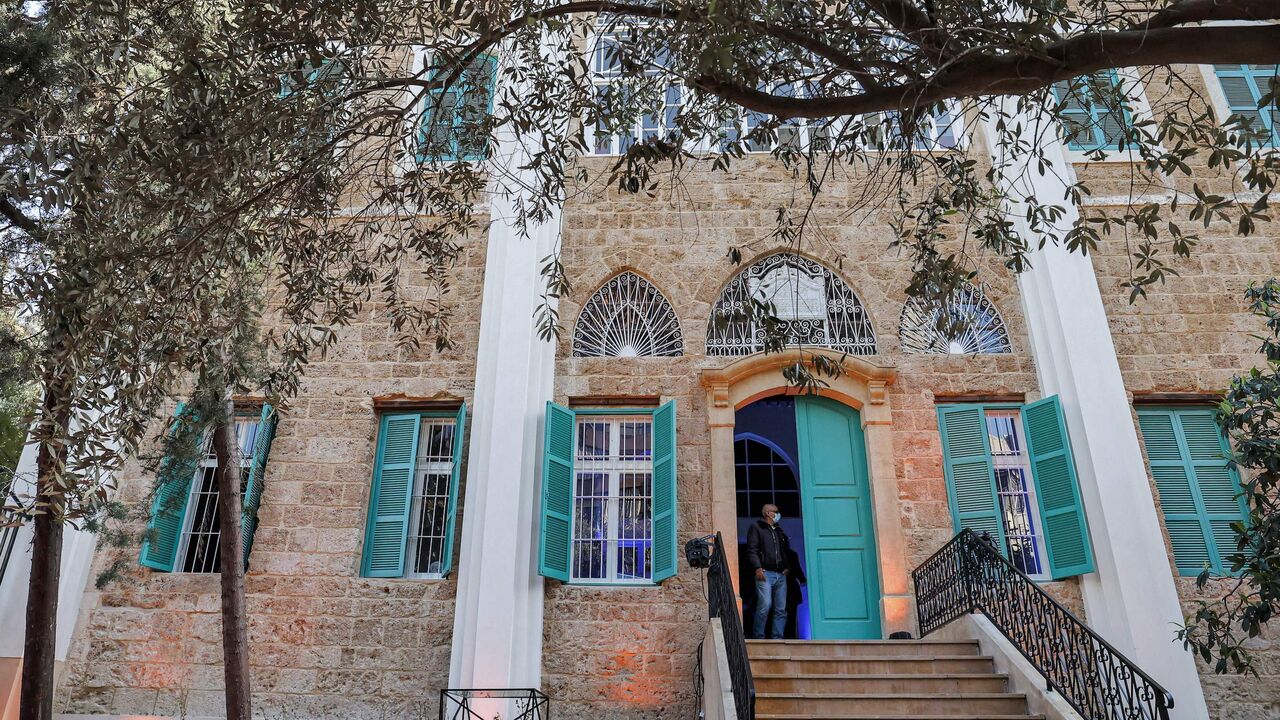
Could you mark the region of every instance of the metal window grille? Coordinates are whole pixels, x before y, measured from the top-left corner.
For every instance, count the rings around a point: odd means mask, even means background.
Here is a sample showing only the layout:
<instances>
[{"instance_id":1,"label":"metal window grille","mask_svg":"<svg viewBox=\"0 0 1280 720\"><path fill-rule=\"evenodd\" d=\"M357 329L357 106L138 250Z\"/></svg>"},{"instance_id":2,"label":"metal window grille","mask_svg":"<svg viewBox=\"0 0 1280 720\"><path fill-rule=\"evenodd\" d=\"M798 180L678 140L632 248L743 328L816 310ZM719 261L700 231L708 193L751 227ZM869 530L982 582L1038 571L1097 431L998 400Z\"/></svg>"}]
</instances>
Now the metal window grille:
<instances>
[{"instance_id":1,"label":"metal window grille","mask_svg":"<svg viewBox=\"0 0 1280 720\"><path fill-rule=\"evenodd\" d=\"M433 419L423 418L421 425L411 510L410 529L407 539L406 556L412 560L407 572L408 576L440 578L443 569L450 490L453 473L453 454L455 438L455 421L451 419Z\"/></svg>"},{"instance_id":2,"label":"metal window grille","mask_svg":"<svg viewBox=\"0 0 1280 720\"><path fill-rule=\"evenodd\" d=\"M203 573L219 572L220 567L220 515L218 509L217 461L212 448L212 434L207 432L203 442L205 453L191 485L178 552L180 572ZM252 462L252 455L259 426L259 417L236 418L236 432L240 455L242 495Z\"/></svg>"},{"instance_id":3,"label":"metal window grille","mask_svg":"<svg viewBox=\"0 0 1280 720\"><path fill-rule=\"evenodd\" d=\"M759 517L764 504L774 504L785 517L801 517L799 489L794 469L781 454L764 442L751 438L740 438L735 441L735 462L738 517Z\"/></svg>"},{"instance_id":4,"label":"metal window grille","mask_svg":"<svg viewBox=\"0 0 1280 720\"><path fill-rule=\"evenodd\" d=\"M573 519L572 580L605 583L648 582L652 577L652 501L653 493L652 422L648 417L626 416L610 417L593 416L578 419Z\"/></svg>"},{"instance_id":5,"label":"metal window grille","mask_svg":"<svg viewBox=\"0 0 1280 720\"><path fill-rule=\"evenodd\" d=\"M1003 524L1011 562L1028 576L1041 577L1045 576L1043 545L1039 530L1040 526L1031 473L1030 459L1026 451L1019 412L1015 410L986 411L986 421Z\"/></svg>"},{"instance_id":6,"label":"metal window grille","mask_svg":"<svg viewBox=\"0 0 1280 720\"><path fill-rule=\"evenodd\" d=\"M0 584L4 580L18 533L18 524L0 527ZM17 517L0 510L0 524L17 522Z\"/></svg>"},{"instance_id":7,"label":"metal window grille","mask_svg":"<svg viewBox=\"0 0 1280 720\"><path fill-rule=\"evenodd\" d=\"M904 352L914 354L1004 354L1012 352L1007 329L997 310L980 289L974 286L961 286L941 307L928 307L918 298L911 298L904 307L899 325L900 341Z\"/></svg>"},{"instance_id":8,"label":"metal window grille","mask_svg":"<svg viewBox=\"0 0 1280 720\"><path fill-rule=\"evenodd\" d=\"M829 348L857 355L870 355L876 352L875 335L865 308L851 288L827 268L813 260L789 253L780 253L763 258L741 271L730 281L713 307L707 334L707 355L742 356L763 351L766 330L755 308L757 303L771 303L787 344L801 344Z\"/></svg>"},{"instance_id":9,"label":"metal window grille","mask_svg":"<svg viewBox=\"0 0 1280 720\"><path fill-rule=\"evenodd\" d=\"M576 324L573 341L573 356L578 357L620 357L681 356L683 342L678 320L669 302L650 282L631 272L623 272L604 284L585 304Z\"/></svg>"}]
</instances>

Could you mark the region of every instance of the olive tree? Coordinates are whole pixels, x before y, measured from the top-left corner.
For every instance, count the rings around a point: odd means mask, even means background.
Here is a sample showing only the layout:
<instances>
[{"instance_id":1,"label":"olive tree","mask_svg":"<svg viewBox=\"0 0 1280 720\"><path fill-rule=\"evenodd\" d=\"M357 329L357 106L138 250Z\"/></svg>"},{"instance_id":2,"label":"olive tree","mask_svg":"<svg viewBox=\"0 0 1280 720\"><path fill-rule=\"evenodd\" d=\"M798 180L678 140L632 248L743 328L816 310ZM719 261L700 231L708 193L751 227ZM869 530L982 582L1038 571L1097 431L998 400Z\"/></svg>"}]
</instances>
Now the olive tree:
<instances>
[{"instance_id":1,"label":"olive tree","mask_svg":"<svg viewBox=\"0 0 1280 720\"><path fill-rule=\"evenodd\" d=\"M540 221L593 182L643 194L696 169L727 170L749 150L766 147L802 181L806 196L779 210L774 239L798 246L808 239L808 210L836 168L851 168L874 180L860 207L887 210L913 273L908 292L938 302L975 276L980 254L994 255L1015 271L1028 267L1034 248L1011 227L1005 190L1018 173L1045 170L1043 143L1028 140L1021 118L1034 118L1041 137L1090 132L1071 109L1082 95L1117 113L1133 109L1130 87L1104 71L1124 67L1152 92L1152 117L1121 128L1120 142L1143 173L1187 180L1191 187L1168 205L1139 202L1086 219L1052 240L1087 253L1107 234L1132 238L1130 288L1136 298L1172 272L1165 258L1190 255L1204 226L1224 222L1246 235L1267 219L1279 164L1262 113L1275 106L1274 82L1255 111L1220 118L1187 73L1193 63L1276 63L1280 58L1280 7L1268 0L1082 0L799 0L580 2L533 0L470 3L206 1L105 3L48 0L7 16L0 42L0 257L6 261L1 304L27 315L41 333L25 340L41 392L32 439L39 448L36 498L20 510L37 531L22 696L24 718L49 718L58 554L62 524L98 514L111 489L99 480L137 448L161 403L191 374L208 368L214 328L224 328L231 277L261 267L277 293L262 343L272 362L260 385L282 399L295 392L308 358L336 343L336 329L376 301L405 343L449 343L448 272L462 236L478 228L485 195L517 192L516 224ZM938 124L959 117L992 127L989 142L1033 163L994 162L981 142L938 148ZM660 115L662 130L633 138L598 177L577 159L601 138L630 134L642 117ZM518 174L483 161L502 135L539 138ZM1032 228L1045 229L1090 188L1077 182L1064 198L1031 198L1025 211ZM545 260L549 303L537 319L548 333L558 327L551 301L568 283L555 257ZM1194 183L1199 165L1230 178L1230 193L1211 193ZM411 273L437 289L418 301L403 291ZM788 142L802 126L810 142Z\"/></svg>"}]
</instances>

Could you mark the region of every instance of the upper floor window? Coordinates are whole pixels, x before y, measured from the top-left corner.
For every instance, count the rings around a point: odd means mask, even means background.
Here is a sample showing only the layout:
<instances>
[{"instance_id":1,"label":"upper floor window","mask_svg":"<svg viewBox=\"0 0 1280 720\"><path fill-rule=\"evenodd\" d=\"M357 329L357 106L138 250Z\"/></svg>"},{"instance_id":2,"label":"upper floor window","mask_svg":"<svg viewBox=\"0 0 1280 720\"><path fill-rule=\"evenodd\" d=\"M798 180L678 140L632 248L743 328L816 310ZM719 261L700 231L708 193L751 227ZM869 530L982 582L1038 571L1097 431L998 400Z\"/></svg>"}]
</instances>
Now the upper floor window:
<instances>
[{"instance_id":1,"label":"upper floor window","mask_svg":"<svg viewBox=\"0 0 1280 720\"><path fill-rule=\"evenodd\" d=\"M142 549L141 563L156 570L201 573L220 572L221 541L217 458L213 455L211 430L206 430L199 437L199 451L194 453L175 451L162 461L157 490ZM240 456L242 507L241 529L244 560L247 564L257 524L257 512L263 488L266 465L276 426L276 415L269 404L259 408L238 408L235 427ZM199 419L188 413L180 406L177 414L188 424L198 423Z\"/></svg>"},{"instance_id":2,"label":"upper floor window","mask_svg":"<svg viewBox=\"0 0 1280 720\"><path fill-rule=\"evenodd\" d=\"M678 356L682 354L682 337L678 321L669 302L650 282L632 272L623 272L606 282L584 305L575 327L572 354L576 357L625 357Z\"/></svg>"},{"instance_id":3,"label":"upper floor window","mask_svg":"<svg viewBox=\"0 0 1280 720\"><path fill-rule=\"evenodd\" d=\"M488 152L488 136L484 123L491 113L497 73L497 58L490 55L483 55L473 60L453 86L446 90L434 90L426 96L418 138L418 162L469 162L485 160ZM432 79L441 78L442 72L438 70L432 73Z\"/></svg>"},{"instance_id":4,"label":"upper floor window","mask_svg":"<svg viewBox=\"0 0 1280 720\"><path fill-rule=\"evenodd\" d=\"M848 285L820 263L792 253L780 253L763 258L739 272L728 284L713 307L707 333L707 354L737 356L764 351L768 318L761 318L756 310L762 305L771 307L781 326L773 329L782 334L788 344L806 344L864 355L876 353L875 336L868 315L860 301Z\"/></svg>"},{"instance_id":5,"label":"upper floor window","mask_svg":"<svg viewBox=\"0 0 1280 720\"><path fill-rule=\"evenodd\" d=\"M361 574L366 577L442 578L451 571L461 465L462 434L465 429L466 408L464 403L455 413L386 413L381 418L370 499Z\"/></svg>"},{"instance_id":6,"label":"upper floor window","mask_svg":"<svg viewBox=\"0 0 1280 720\"><path fill-rule=\"evenodd\" d=\"M574 410L549 402L545 431L539 573L565 582L591 584L649 584L676 574L676 526L675 405L671 402L651 410L612 411Z\"/></svg>"},{"instance_id":7,"label":"upper floor window","mask_svg":"<svg viewBox=\"0 0 1280 720\"><path fill-rule=\"evenodd\" d=\"M1061 81L1053 86L1054 95L1059 104L1059 116L1064 125L1066 143L1069 150L1084 152L1113 151L1118 150L1131 119L1129 110L1122 105L1113 107L1116 98L1121 96L1123 85L1119 76L1113 69L1078 78L1071 81Z\"/></svg>"},{"instance_id":8,"label":"upper floor window","mask_svg":"<svg viewBox=\"0 0 1280 720\"><path fill-rule=\"evenodd\" d=\"M1242 64L1238 65L1215 65L1214 70L1220 84L1229 114L1243 116L1249 120L1254 131L1269 138L1270 144L1280 144L1280 113L1274 100L1263 108L1258 107L1264 97L1271 93L1273 86L1277 81L1277 65L1261 65Z\"/></svg>"},{"instance_id":9,"label":"upper floor window","mask_svg":"<svg viewBox=\"0 0 1280 720\"><path fill-rule=\"evenodd\" d=\"M1227 557L1236 550L1236 534L1230 524L1247 519L1247 507L1243 501L1238 473L1228 462L1229 448L1226 439L1217 425L1212 408L1145 408L1138 408L1138 418L1153 480L1158 492L1161 511L1170 540L1175 564L1181 575L1195 576L1207 569L1216 576L1231 573Z\"/></svg>"},{"instance_id":10,"label":"upper floor window","mask_svg":"<svg viewBox=\"0 0 1280 720\"><path fill-rule=\"evenodd\" d=\"M994 306L980 289L971 285L963 285L953 294L942 307L928 307L918 298L911 298L904 307L900 322L900 341L904 352L916 354L1000 354L1012 352L1005 324Z\"/></svg>"},{"instance_id":11,"label":"upper floor window","mask_svg":"<svg viewBox=\"0 0 1280 720\"><path fill-rule=\"evenodd\" d=\"M590 129L592 133L591 145L593 153L599 155L616 155L625 153L633 145L658 138L674 140L678 134L676 119L682 103L682 87L673 83L658 88L630 86L619 81L623 77L624 45L629 24L616 29L602 31L596 36L591 53L591 71L599 109ZM659 68L655 66L644 70L645 76L656 77ZM618 118L632 118L619 126Z\"/></svg>"}]
</instances>

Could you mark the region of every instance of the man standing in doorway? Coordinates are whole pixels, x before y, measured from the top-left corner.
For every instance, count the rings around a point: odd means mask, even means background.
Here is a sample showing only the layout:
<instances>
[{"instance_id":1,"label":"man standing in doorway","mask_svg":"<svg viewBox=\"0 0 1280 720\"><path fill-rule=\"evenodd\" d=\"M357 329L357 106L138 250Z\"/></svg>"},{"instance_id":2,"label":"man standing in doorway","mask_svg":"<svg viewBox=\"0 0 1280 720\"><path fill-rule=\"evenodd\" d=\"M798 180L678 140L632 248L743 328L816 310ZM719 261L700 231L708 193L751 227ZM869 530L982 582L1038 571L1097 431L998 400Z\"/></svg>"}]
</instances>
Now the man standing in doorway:
<instances>
[{"instance_id":1,"label":"man standing in doorway","mask_svg":"<svg viewBox=\"0 0 1280 720\"><path fill-rule=\"evenodd\" d=\"M754 572L757 595L753 626L753 637L764 639L783 639L787 614L787 575L789 568L789 539L778 523L781 517L777 507L767 503L762 509L762 518L757 520L748 530L747 543L747 554L750 565ZM766 617L771 619L766 636Z\"/></svg>"}]
</instances>

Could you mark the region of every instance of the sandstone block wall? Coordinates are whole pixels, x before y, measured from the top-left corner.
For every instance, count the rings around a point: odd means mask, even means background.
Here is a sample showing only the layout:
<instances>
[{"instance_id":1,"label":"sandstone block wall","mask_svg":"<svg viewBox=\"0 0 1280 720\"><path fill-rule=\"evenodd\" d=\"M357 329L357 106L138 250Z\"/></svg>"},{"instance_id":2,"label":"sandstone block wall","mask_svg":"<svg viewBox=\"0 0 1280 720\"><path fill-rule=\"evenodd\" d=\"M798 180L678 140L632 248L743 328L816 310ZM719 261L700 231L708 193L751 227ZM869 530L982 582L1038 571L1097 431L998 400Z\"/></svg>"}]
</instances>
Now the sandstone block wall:
<instances>
[{"instance_id":1,"label":"sandstone block wall","mask_svg":"<svg viewBox=\"0 0 1280 720\"><path fill-rule=\"evenodd\" d=\"M372 307L341 333L336 351L311 365L299 397L281 418L271 452L246 587L256 714L275 720L314 718L435 718L439 689L447 684L456 580L365 579L358 576L378 423L373 398L394 393L471 400L485 248L482 238L468 241L453 272L453 350L436 353L429 342L417 350L401 348L380 308ZM58 701L59 712L191 716L223 715L218 575L153 572L137 565L137 549L119 552L101 547L94 563L95 575L120 556L130 564L127 576L100 589L88 588ZM139 509L153 486L153 474L134 462L121 475L119 497Z\"/></svg>"}]
</instances>

